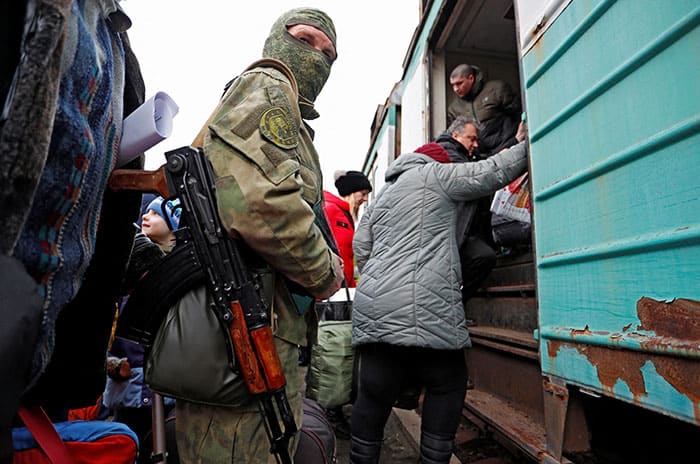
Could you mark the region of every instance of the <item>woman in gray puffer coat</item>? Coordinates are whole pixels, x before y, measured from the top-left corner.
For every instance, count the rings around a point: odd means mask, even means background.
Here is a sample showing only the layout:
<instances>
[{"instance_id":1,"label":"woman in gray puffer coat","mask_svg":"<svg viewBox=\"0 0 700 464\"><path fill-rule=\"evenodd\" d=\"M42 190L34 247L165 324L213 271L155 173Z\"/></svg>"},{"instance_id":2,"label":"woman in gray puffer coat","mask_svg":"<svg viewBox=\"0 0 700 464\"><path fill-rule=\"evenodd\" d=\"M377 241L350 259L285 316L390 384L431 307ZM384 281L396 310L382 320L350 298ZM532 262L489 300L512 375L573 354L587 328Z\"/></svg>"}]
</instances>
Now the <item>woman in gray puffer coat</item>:
<instances>
[{"instance_id":1,"label":"woman in gray puffer coat","mask_svg":"<svg viewBox=\"0 0 700 464\"><path fill-rule=\"evenodd\" d=\"M363 215L353 240L353 247L360 276L353 306L353 341L359 361L357 398L353 406L351 460L353 464L378 462L385 424L403 381L409 374L418 378L426 389L422 412L421 463L448 463L466 389L467 373L462 349L471 346L462 303L460 263L456 229L458 205L494 192L522 174L527 166L527 146L524 142L480 162L451 164L446 151L438 144L430 143L400 157L389 166L386 176L387 183Z\"/></svg>"}]
</instances>

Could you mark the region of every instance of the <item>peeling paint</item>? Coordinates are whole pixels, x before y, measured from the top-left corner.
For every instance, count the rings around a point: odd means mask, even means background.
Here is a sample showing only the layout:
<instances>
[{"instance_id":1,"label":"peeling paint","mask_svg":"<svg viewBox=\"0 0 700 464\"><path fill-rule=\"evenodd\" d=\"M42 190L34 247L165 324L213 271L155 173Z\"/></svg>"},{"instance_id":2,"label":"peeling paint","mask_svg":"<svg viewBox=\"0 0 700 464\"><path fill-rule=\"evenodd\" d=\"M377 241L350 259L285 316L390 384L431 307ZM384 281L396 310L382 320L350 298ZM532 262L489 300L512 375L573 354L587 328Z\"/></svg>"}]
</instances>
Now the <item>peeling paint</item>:
<instances>
[{"instance_id":1,"label":"peeling paint","mask_svg":"<svg viewBox=\"0 0 700 464\"><path fill-rule=\"evenodd\" d=\"M568 392L567 388L557 385L547 380L543 380L543 390L548 393L552 394L555 397L568 400Z\"/></svg>"},{"instance_id":2,"label":"peeling paint","mask_svg":"<svg viewBox=\"0 0 700 464\"><path fill-rule=\"evenodd\" d=\"M581 335L589 335L592 333L591 332L588 325L586 325L583 330L579 329L571 329L571 334L572 336Z\"/></svg>"},{"instance_id":3,"label":"peeling paint","mask_svg":"<svg viewBox=\"0 0 700 464\"><path fill-rule=\"evenodd\" d=\"M687 299L676 299L669 303L659 301L643 296L637 303L637 314L641 324L638 329L653 331L658 335L684 340L697 340L700 344L700 302Z\"/></svg>"},{"instance_id":4,"label":"peeling paint","mask_svg":"<svg viewBox=\"0 0 700 464\"><path fill-rule=\"evenodd\" d=\"M547 343L547 351L550 358L554 360L559 350L563 348L574 349L587 358L590 364L595 367L600 384L600 388L610 396L617 397L614 390L618 381L625 382L633 397L633 403L644 404L644 399L649 396L642 369L646 363L651 362L659 375L669 384L681 394L685 396L692 402L696 421L700 421L700 363L696 361L682 358L627 350L622 350L597 346L571 343L551 339Z\"/></svg>"}]
</instances>

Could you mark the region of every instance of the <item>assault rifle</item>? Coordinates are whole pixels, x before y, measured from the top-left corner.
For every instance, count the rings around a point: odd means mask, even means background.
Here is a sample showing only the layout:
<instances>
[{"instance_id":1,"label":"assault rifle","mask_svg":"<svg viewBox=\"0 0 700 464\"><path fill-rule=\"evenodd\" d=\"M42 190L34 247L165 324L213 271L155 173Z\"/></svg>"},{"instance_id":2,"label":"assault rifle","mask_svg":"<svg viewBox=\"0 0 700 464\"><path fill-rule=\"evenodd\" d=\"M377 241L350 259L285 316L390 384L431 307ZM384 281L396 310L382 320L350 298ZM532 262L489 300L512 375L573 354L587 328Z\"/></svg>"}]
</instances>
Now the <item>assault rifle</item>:
<instances>
[{"instance_id":1,"label":"assault rifle","mask_svg":"<svg viewBox=\"0 0 700 464\"><path fill-rule=\"evenodd\" d=\"M179 197L182 206L178 242L173 252L187 260L196 260L195 271L184 277L192 283L203 278L214 304L215 313L226 334L232 369L241 375L249 391L258 401L271 445L270 451L284 464L292 464L288 448L289 439L298 431L285 391L286 380L274 344L268 307L260 294L260 288L244 262L241 246L222 225L218 213L212 168L201 150L190 147L183 147L166 153L166 164L156 171L115 170L110 179L110 187L115 190L135 190L158 193L166 198ZM150 344L164 315L151 313L138 323L125 325L135 327L129 338ZM282 429L276 412L281 416Z\"/></svg>"}]
</instances>

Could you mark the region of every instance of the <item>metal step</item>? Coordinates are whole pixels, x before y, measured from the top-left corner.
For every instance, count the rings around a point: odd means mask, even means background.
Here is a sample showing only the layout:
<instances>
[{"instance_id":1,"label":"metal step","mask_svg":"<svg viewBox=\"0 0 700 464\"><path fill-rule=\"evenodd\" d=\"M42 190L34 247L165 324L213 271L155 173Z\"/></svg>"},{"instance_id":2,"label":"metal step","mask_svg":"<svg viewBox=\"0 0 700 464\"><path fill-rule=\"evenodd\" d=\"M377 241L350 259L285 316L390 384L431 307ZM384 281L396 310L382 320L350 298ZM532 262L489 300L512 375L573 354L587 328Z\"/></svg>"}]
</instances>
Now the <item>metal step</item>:
<instances>
[{"instance_id":1,"label":"metal step","mask_svg":"<svg viewBox=\"0 0 700 464\"><path fill-rule=\"evenodd\" d=\"M508 447L516 449L534 462L540 462L545 454L545 431L542 425L520 410L507 402L497 397L476 389L472 389L467 392L465 399L463 413L466 419L482 428L497 435L501 440L505 440ZM574 464L569 460L562 457L561 464Z\"/></svg>"}]
</instances>

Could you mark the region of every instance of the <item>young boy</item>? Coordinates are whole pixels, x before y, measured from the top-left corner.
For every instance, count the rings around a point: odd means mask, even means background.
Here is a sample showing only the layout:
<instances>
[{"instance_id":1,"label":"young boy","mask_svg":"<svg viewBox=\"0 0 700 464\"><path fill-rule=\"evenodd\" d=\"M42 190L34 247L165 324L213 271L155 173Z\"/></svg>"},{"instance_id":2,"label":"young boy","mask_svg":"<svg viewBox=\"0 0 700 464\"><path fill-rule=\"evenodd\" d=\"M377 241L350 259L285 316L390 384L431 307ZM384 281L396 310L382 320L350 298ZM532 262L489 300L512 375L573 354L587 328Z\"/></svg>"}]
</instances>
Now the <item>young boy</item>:
<instances>
[{"instance_id":1,"label":"young boy","mask_svg":"<svg viewBox=\"0 0 700 464\"><path fill-rule=\"evenodd\" d=\"M145 363L143 346L124 339L116 338L110 348L106 364L107 382L103 397L103 404L113 411L115 421L127 424L138 436L141 447L149 445L146 438L152 426L151 415L152 393L145 384L143 368ZM170 252L175 244L174 232L179 227L180 210L178 199L166 200L162 197L156 197L142 210L141 229L135 236L124 284L125 295L122 299L122 307L136 284L166 253ZM141 452L138 463L149 462L150 457ZM166 399L166 410L171 410L174 406L173 399Z\"/></svg>"},{"instance_id":2,"label":"young boy","mask_svg":"<svg viewBox=\"0 0 700 464\"><path fill-rule=\"evenodd\" d=\"M175 238L174 231L178 229L181 210L179 206L179 200L166 200L162 197L158 196L151 201L142 217L141 230L149 239L159 245L165 253L170 252L175 244Z\"/></svg>"}]
</instances>

